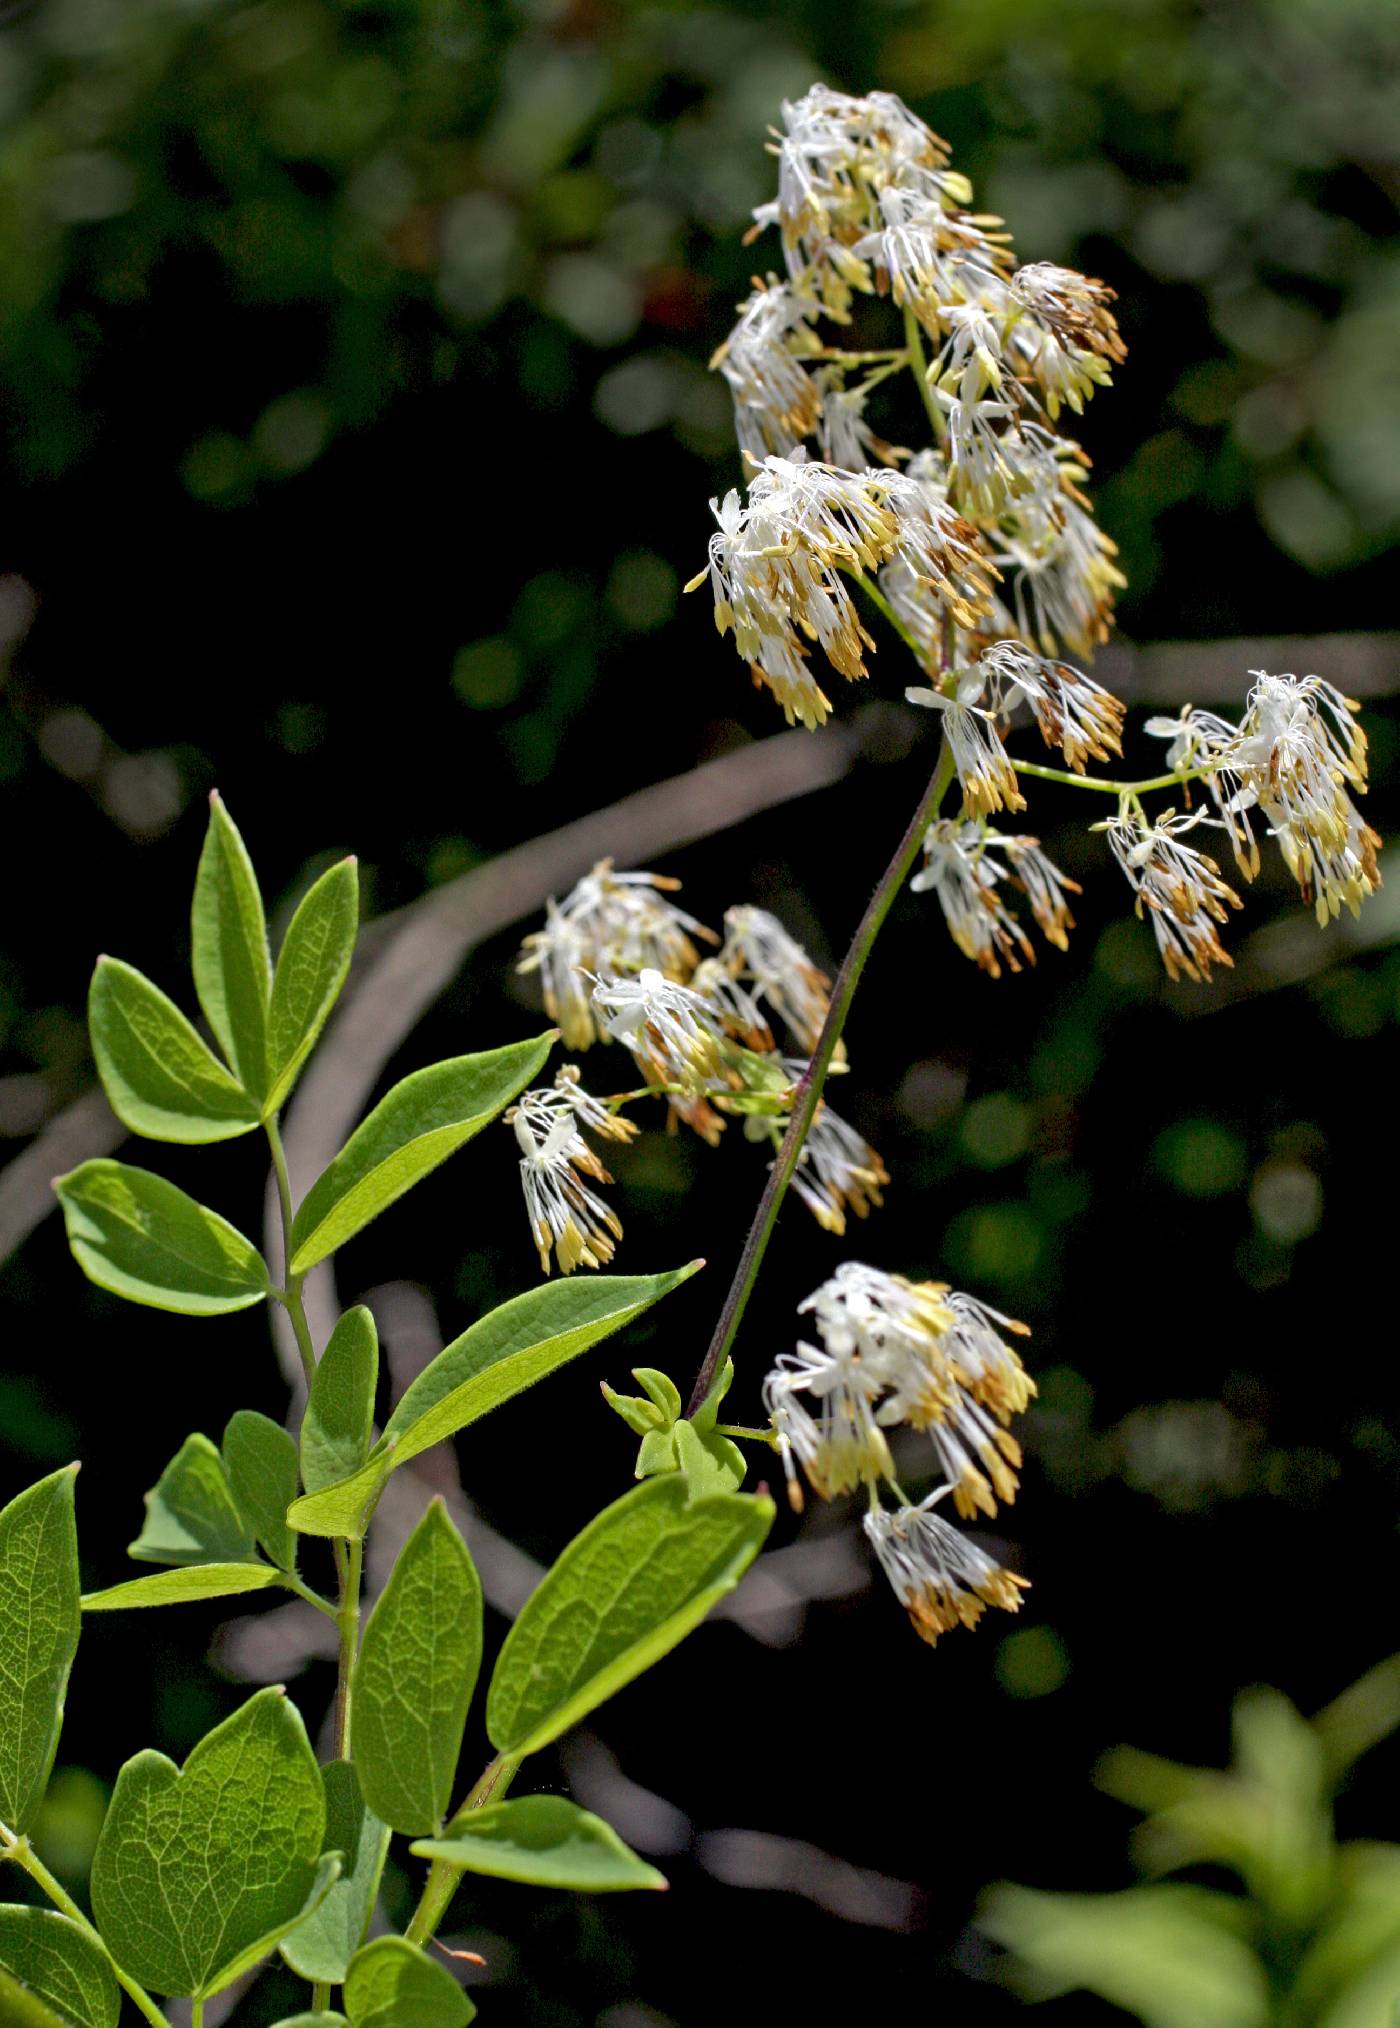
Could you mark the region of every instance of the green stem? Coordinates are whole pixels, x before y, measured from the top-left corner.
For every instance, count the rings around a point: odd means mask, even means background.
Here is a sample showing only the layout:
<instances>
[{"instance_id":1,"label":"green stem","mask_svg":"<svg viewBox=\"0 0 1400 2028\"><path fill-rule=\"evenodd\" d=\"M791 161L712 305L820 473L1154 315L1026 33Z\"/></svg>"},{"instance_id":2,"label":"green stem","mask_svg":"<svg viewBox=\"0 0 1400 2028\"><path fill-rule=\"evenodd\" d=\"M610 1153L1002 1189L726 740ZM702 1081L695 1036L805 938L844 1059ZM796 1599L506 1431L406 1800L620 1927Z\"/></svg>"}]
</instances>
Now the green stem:
<instances>
[{"instance_id":1,"label":"green stem","mask_svg":"<svg viewBox=\"0 0 1400 2028\"><path fill-rule=\"evenodd\" d=\"M892 905L918 855L927 828L936 816L954 773L953 755L945 740L935 770L864 912L837 976L827 1013L813 1056L795 1088L791 1118L748 1233L725 1303L693 1390L687 1413L692 1417L705 1400L736 1336L783 1200L817 1111L832 1058L869 954Z\"/></svg>"},{"instance_id":2,"label":"green stem","mask_svg":"<svg viewBox=\"0 0 1400 2028\"><path fill-rule=\"evenodd\" d=\"M0 1824L0 1859L8 1859L19 1865L35 1882L52 1903L94 1941L110 1964L118 1981L146 2020L159 2028L169 2028L166 2018L146 1991L118 1966L94 1925L38 1857L26 1837Z\"/></svg>"},{"instance_id":3,"label":"green stem","mask_svg":"<svg viewBox=\"0 0 1400 2028\"><path fill-rule=\"evenodd\" d=\"M852 579L871 601L908 648L923 669L927 670L927 661L911 632L895 611L875 581L857 568L848 572Z\"/></svg>"},{"instance_id":4,"label":"green stem","mask_svg":"<svg viewBox=\"0 0 1400 2028\"><path fill-rule=\"evenodd\" d=\"M283 1273L286 1285L284 1289L274 1292L283 1303L290 1317L308 1389L314 1378L317 1360L301 1293L303 1277L291 1273L293 1212L288 1166L276 1116L264 1122L277 1182L284 1247Z\"/></svg>"},{"instance_id":5,"label":"green stem","mask_svg":"<svg viewBox=\"0 0 1400 2028\"><path fill-rule=\"evenodd\" d=\"M1211 772L1208 766L1179 770L1154 777L1130 782L1094 777L1013 758L1012 765L1016 772L1074 787L1110 794L1120 798L1169 788L1191 782Z\"/></svg>"},{"instance_id":6,"label":"green stem","mask_svg":"<svg viewBox=\"0 0 1400 2028\"><path fill-rule=\"evenodd\" d=\"M318 1981L313 1985L312 2004L312 2013L320 2013L328 2011L330 2006L331 1988L330 1981Z\"/></svg>"},{"instance_id":7,"label":"green stem","mask_svg":"<svg viewBox=\"0 0 1400 2028\"><path fill-rule=\"evenodd\" d=\"M340 1617L337 1608L307 1585L293 1572L283 1572L282 1583L291 1591L305 1602L311 1605L324 1615L338 1622Z\"/></svg>"},{"instance_id":8,"label":"green stem","mask_svg":"<svg viewBox=\"0 0 1400 2028\"><path fill-rule=\"evenodd\" d=\"M407 1941L421 1946L431 1939L443 1919L464 1869L443 1860L434 1860L418 1906L405 1933ZM444 1834L448 1837L464 1816L504 1796L518 1770L519 1760L501 1753L487 1767L467 1797L449 1821Z\"/></svg>"},{"instance_id":9,"label":"green stem","mask_svg":"<svg viewBox=\"0 0 1400 2028\"><path fill-rule=\"evenodd\" d=\"M722 1423L716 1423L715 1433L721 1436L736 1440L762 1443L771 1448L777 1448L777 1440L772 1429Z\"/></svg>"},{"instance_id":10,"label":"green stem","mask_svg":"<svg viewBox=\"0 0 1400 2028\"><path fill-rule=\"evenodd\" d=\"M191 2028L202 2028L204 2016L204 2003L201 1998L195 1997L192 2002L191 2017Z\"/></svg>"},{"instance_id":11,"label":"green stem","mask_svg":"<svg viewBox=\"0 0 1400 2028\"><path fill-rule=\"evenodd\" d=\"M947 434L947 425L934 397L929 381L927 364L918 320L911 306L905 304L903 312L904 327L911 371L917 383L921 400L937 440L942 443Z\"/></svg>"},{"instance_id":12,"label":"green stem","mask_svg":"<svg viewBox=\"0 0 1400 2028\"><path fill-rule=\"evenodd\" d=\"M352 1540L349 1544L342 1584L340 1610L337 1616L340 1629L340 1644L335 1716L335 1752L338 1759L349 1759L353 1672L357 1655L364 1541Z\"/></svg>"}]
</instances>

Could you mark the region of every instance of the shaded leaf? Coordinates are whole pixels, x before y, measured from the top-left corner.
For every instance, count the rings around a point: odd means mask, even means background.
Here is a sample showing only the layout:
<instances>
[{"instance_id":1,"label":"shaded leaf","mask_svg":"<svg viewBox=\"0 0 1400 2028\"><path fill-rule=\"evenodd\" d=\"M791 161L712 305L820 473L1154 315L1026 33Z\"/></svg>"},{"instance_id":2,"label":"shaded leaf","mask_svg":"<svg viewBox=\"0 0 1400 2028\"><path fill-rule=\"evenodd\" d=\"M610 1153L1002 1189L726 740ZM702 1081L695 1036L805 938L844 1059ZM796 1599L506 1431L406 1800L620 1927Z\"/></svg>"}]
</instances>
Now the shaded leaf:
<instances>
[{"instance_id":1,"label":"shaded leaf","mask_svg":"<svg viewBox=\"0 0 1400 2028\"><path fill-rule=\"evenodd\" d=\"M530 1597L505 1641L490 1685L485 1723L494 1746L513 1757L539 1750L660 1658L700 1622L713 1604L736 1584L768 1534L775 1510L767 1496L724 1494L691 1500L685 1479L678 1474L648 1480L606 1509L570 1544Z\"/></svg>"},{"instance_id":2,"label":"shaded leaf","mask_svg":"<svg viewBox=\"0 0 1400 2028\"><path fill-rule=\"evenodd\" d=\"M336 1760L322 1770L326 1801L326 1846L342 1855L342 1875L319 1908L283 1940L280 1953L293 1971L308 1980L340 1985L351 1960L365 1938L377 1896L390 1836L389 1829L366 1808L353 1764Z\"/></svg>"},{"instance_id":3,"label":"shaded leaf","mask_svg":"<svg viewBox=\"0 0 1400 2028\"><path fill-rule=\"evenodd\" d=\"M364 1947L354 1959L344 1982L343 1998L351 2028L466 2028L477 2010L447 1970L401 1937L384 1937Z\"/></svg>"},{"instance_id":4,"label":"shaded leaf","mask_svg":"<svg viewBox=\"0 0 1400 2028\"><path fill-rule=\"evenodd\" d=\"M121 2004L120 1991L108 1959L89 1934L64 1915L48 1909L5 1905L0 1906L0 1967L36 1997L51 2005L61 2020L75 2028L117 2028ZM10 2020L0 1997L0 2020Z\"/></svg>"},{"instance_id":5,"label":"shaded leaf","mask_svg":"<svg viewBox=\"0 0 1400 2028\"><path fill-rule=\"evenodd\" d=\"M482 1593L471 1557L440 1499L434 1499L405 1545L366 1626L354 1678L352 1735L353 1757L370 1809L395 1830L419 1834L439 1827L447 1814L469 1703L479 1670L482 1646Z\"/></svg>"},{"instance_id":6,"label":"shaded leaf","mask_svg":"<svg viewBox=\"0 0 1400 2028\"><path fill-rule=\"evenodd\" d=\"M272 988L268 1041L269 1086L263 1112L270 1115L283 1104L339 995L348 972L358 928L358 879L355 859L347 858L331 868L312 885L294 914L279 953Z\"/></svg>"},{"instance_id":7,"label":"shaded leaf","mask_svg":"<svg viewBox=\"0 0 1400 2028\"><path fill-rule=\"evenodd\" d=\"M368 1116L307 1193L293 1224L291 1274L302 1274L350 1238L493 1119L530 1080L544 1062L555 1038L552 1030L539 1038L487 1052L452 1059L413 1073L395 1086Z\"/></svg>"},{"instance_id":8,"label":"shaded leaf","mask_svg":"<svg viewBox=\"0 0 1400 2028\"><path fill-rule=\"evenodd\" d=\"M146 1499L146 1517L140 1536L127 1549L133 1560L172 1565L207 1564L248 1564L255 1559L253 1531L238 1506L222 1455L205 1435L196 1433L187 1438Z\"/></svg>"},{"instance_id":9,"label":"shaded leaf","mask_svg":"<svg viewBox=\"0 0 1400 2028\"><path fill-rule=\"evenodd\" d=\"M4 2022L6 2028L73 2028L73 2024L59 2014L45 2001L24 1987L0 1966L0 2022Z\"/></svg>"},{"instance_id":10,"label":"shaded leaf","mask_svg":"<svg viewBox=\"0 0 1400 2028\"><path fill-rule=\"evenodd\" d=\"M134 1131L149 1138L180 1143L212 1143L245 1134L258 1124L258 1108L214 1055L178 1007L135 968L105 956L98 961L89 991L88 1018L93 1050L103 1087L118 1118Z\"/></svg>"},{"instance_id":11,"label":"shaded leaf","mask_svg":"<svg viewBox=\"0 0 1400 2028\"><path fill-rule=\"evenodd\" d=\"M298 1444L282 1426L256 1411L239 1409L230 1419L223 1436L222 1456L237 1506L259 1544L281 1569L295 1568L297 1538L286 1522L286 1513L299 1491Z\"/></svg>"},{"instance_id":12,"label":"shaded leaf","mask_svg":"<svg viewBox=\"0 0 1400 2028\"><path fill-rule=\"evenodd\" d=\"M115 1294L146 1305L190 1315L227 1314L263 1301L270 1287L266 1266L252 1244L228 1222L165 1180L144 1170L104 1158L86 1162L55 1182L73 1255L91 1281Z\"/></svg>"},{"instance_id":13,"label":"shaded leaf","mask_svg":"<svg viewBox=\"0 0 1400 2028\"><path fill-rule=\"evenodd\" d=\"M371 1438L378 1371L378 1340L373 1316L365 1306L356 1306L340 1316L314 1374L300 1433L301 1476L309 1494L351 1476L365 1463Z\"/></svg>"},{"instance_id":14,"label":"shaded leaf","mask_svg":"<svg viewBox=\"0 0 1400 2028\"><path fill-rule=\"evenodd\" d=\"M394 1462L393 1447L379 1445L364 1466L350 1477L295 1501L288 1512L289 1524L299 1532L326 1537L362 1539Z\"/></svg>"},{"instance_id":15,"label":"shaded leaf","mask_svg":"<svg viewBox=\"0 0 1400 2028\"><path fill-rule=\"evenodd\" d=\"M78 1556L74 1512L74 1465L29 1486L0 1512L0 1818L11 1830L24 1831L44 1796L61 1729L68 1678L80 1632Z\"/></svg>"},{"instance_id":16,"label":"shaded leaf","mask_svg":"<svg viewBox=\"0 0 1400 2028\"><path fill-rule=\"evenodd\" d=\"M240 1082L253 1097L262 1099L267 1079L267 1030L271 969L264 910L257 879L243 841L216 792L210 796L210 819L197 873L192 912L192 961L197 994L206 1017Z\"/></svg>"},{"instance_id":17,"label":"shaded leaf","mask_svg":"<svg viewBox=\"0 0 1400 2028\"><path fill-rule=\"evenodd\" d=\"M327 2012L302 2013L292 2017L286 2017L274 2024L272 2028L348 2028L345 2017L339 2013Z\"/></svg>"},{"instance_id":18,"label":"shaded leaf","mask_svg":"<svg viewBox=\"0 0 1400 2028\"><path fill-rule=\"evenodd\" d=\"M143 1751L121 1767L96 1850L91 1879L92 1905L105 1942L123 1968L143 1984L165 1995L217 1992L252 1951L259 1954L300 1918L317 1879L326 1819L322 1780L299 1714L278 1688L261 1690L195 1746L181 1769L159 1752Z\"/></svg>"},{"instance_id":19,"label":"shaded leaf","mask_svg":"<svg viewBox=\"0 0 1400 2028\"><path fill-rule=\"evenodd\" d=\"M605 1821L559 1796L535 1796L502 1802L462 1815L444 1838L417 1841L411 1848L415 1855L448 1863L465 1871L571 1892L600 1892L666 1888L664 1876L633 1853Z\"/></svg>"},{"instance_id":20,"label":"shaded leaf","mask_svg":"<svg viewBox=\"0 0 1400 2028\"><path fill-rule=\"evenodd\" d=\"M219 1562L166 1570L83 1595L82 1610L90 1613L202 1601L211 1598L231 1596L282 1585L283 1573L265 1563Z\"/></svg>"}]
</instances>

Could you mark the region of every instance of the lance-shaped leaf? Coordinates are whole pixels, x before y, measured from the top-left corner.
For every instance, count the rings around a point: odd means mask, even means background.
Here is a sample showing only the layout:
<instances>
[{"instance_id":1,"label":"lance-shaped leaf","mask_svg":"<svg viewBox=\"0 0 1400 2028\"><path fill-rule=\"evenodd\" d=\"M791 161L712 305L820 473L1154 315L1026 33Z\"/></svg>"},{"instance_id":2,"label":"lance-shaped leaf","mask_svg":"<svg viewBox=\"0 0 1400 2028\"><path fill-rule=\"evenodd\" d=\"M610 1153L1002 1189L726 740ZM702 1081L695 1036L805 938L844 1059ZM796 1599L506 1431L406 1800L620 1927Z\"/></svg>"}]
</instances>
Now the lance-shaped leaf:
<instances>
[{"instance_id":1,"label":"lance-shaped leaf","mask_svg":"<svg viewBox=\"0 0 1400 2028\"><path fill-rule=\"evenodd\" d=\"M68 1677L80 1632L78 1557L74 1513L74 1465L31 1485L0 1511L0 1819L12 1830L25 1830L46 1789L61 1728Z\"/></svg>"},{"instance_id":2,"label":"lance-shaped leaf","mask_svg":"<svg viewBox=\"0 0 1400 2028\"><path fill-rule=\"evenodd\" d=\"M684 1476L675 1474L646 1481L605 1510L569 1545L529 1599L503 1645L491 1683L485 1717L490 1738L499 1750L514 1757L537 1751L658 1660L700 1622L713 1604L736 1585L770 1529L775 1509L767 1496L724 1494L691 1500Z\"/></svg>"},{"instance_id":3,"label":"lance-shaped leaf","mask_svg":"<svg viewBox=\"0 0 1400 2028\"><path fill-rule=\"evenodd\" d=\"M302 1274L341 1245L483 1128L523 1089L545 1061L555 1036L552 1031L532 1040L435 1064L404 1079L376 1106L308 1192L293 1222L291 1273Z\"/></svg>"},{"instance_id":4,"label":"lance-shaped leaf","mask_svg":"<svg viewBox=\"0 0 1400 2028\"><path fill-rule=\"evenodd\" d=\"M57 2019L73 2028L117 2028L120 2014L120 1991L108 1959L91 1936L70 1919L56 1911L30 1906L0 1905L0 1967L33 1996L53 2009ZM11 2020L0 1995L0 2020ZM17 2012L17 2028L26 2018Z\"/></svg>"},{"instance_id":5,"label":"lance-shaped leaf","mask_svg":"<svg viewBox=\"0 0 1400 2028\"><path fill-rule=\"evenodd\" d=\"M330 868L308 891L294 914L279 954L272 986L268 1039L269 1086L263 1112L270 1115L285 1102L342 988L350 965L358 926L358 879L355 859L349 858Z\"/></svg>"},{"instance_id":6,"label":"lance-shaped leaf","mask_svg":"<svg viewBox=\"0 0 1400 2028\"><path fill-rule=\"evenodd\" d=\"M384 1937L364 1947L351 1964L344 1983L343 1998L351 2028L466 2028L477 2010L447 1970L401 1937Z\"/></svg>"},{"instance_id":7,"label":"lance-shaped leaf","mask_svg":"<svg viewBox=\"0 0 1400 2028\"><path fill-rule=\"evenodd\" d=\"M372 1313L361 1304L341 1315L314 1373L300 1434L301 1476L309 1494L353 1475L366 1461L372 1430L378 1367L377 1333Z\"/></svg>"},{"instance_id":8,"label":"lance-shaped leaf","mask_svg":"<svg viewBox=\"0 0 1400 2028\"><path fill-rule=\"evenodd\" d=\"M127 1549L133 1560L170 1565L248 1563L255 1559L254 1535L236 1500L222 1456L207 1436L197 1433L188 1437L146 1498L146 1518L140 1535Z\"/></svg>"},{"instance_id":9,"label":"lance-shaped leaf","mask_svg":"<svg viewBox=\"0 0 1400 2028\"><path fill-rule=\"evenodd\" d=\"M115 1294L146 1305L187 1315L217 1315L242 1310L264 1299L270 1285L265 1263L250 1242L232 1225L170 1183L145 1170L104 1158L86 1162L55 1182L73 1255L91 1281Z\"/></svg>"},{"instance_id":10,"label":"lance-shaped leaf","mask_svg":"<svg viewBox=\"0 0 1400 2028\"><path fill-rule=\"evenodd\" d=\"M362 1536L389 1472L466 1427L616 1331L690 1277L702 1263L696 1261L675 1272L653 1276L594 1276L585 1281L547 1283L501 1305L447 1346L404 1393L370 1459L350 1476L304 1495L289 1509L289 1524L300 1532L324 1536Z\"/></svg>"},{"instance_id":11,"label":"lance-shaped leaf","mask_svg":"<svg viewBox=\"0 0 1400 2028\"><path fill-rule=\"evenodd\" d=\"M212 1143L245 1134L258 1124L258 1109L171 1000L135 968L105 956L98 961L89 991L88 1018L93 1050L102 1084L118 1118L135 1132L149 1138L180 1143Z\"/></svg>"},{"instance_id":12,"label":"lance-shaped leaf","mask_svg":"<svg viewBox=\"0 0 1400 2028\"><path fill-rule=\"evenodd\" d=\"M202 1009L241 1084L253 1097L261 1099L267 1083L267 1033L271 970L264 910L257 879L242 839L216 792L210 796L210 819L197 875L192 912L192 957L196 988Z\"/></svg>"},{"instance_id":13,"label":"lance-shaped leaf","mask_svg":"<svg viewBox=\"0 0 1400 2028\"><path fill-rule=\"evenodd\" d=\"M375 1905L391 1832L366 1808L353 1764L336 1760L323 1769L327 1814L325 1838L327 1847L342 1854L342 1875L319 1908L282 1941L281 1954L292 1970L309 1981L342 1984L351 1959L364 1941Z\"/></svg>"},{"instance_id":14,"label":"lance-shaped leaf","mask_svg":"<svg viewBox=\"0 0 1400 2028\"><path fill-rule=\"evenodd\" d=\"M286 1521L287 1508L297 1495L299 1483L297 1443L285 1429L257 1411L239 1410L231 1417L223 1437L222 1456L237 1507L263 1549L281 1569L293 1569L296 1557L296 1538Z\"/></svg>"},{"instance_id":15,"label":"lance-shaped leaf","mask_svg":"<svg viewBox=\"0 0 1400 2028\"><path fill-rule=\"evenodd\" d=\"M462 1814L443 1838L417 1841L411 1848L414 1854L470 1872L570 1892L590 1893L667 1888L664 1876L633 1853L606 1822L562 1797L541 1795L511 1800Z\"/></svg>"},{"instance_id":16,"label":"lance-shaped leaf","mask_svg":"<svg viewBox=\"0 0 1400 2028\"><path fill-rule=\"evenodd\" d=\"M282 1572L264 1563L222 1562L166 1570L83 1595L82 1610L88 1613L160 1606L242 1594L286 1584Z\"/></svg>"},{"instance_id":17,"label":"lance-shaped leaf","mask_svg":"<svg viewBox=\"0 0 1400 2028\"><path fill-rule=\"evenodd\" d=\"M482 1647L482 1592L474 1565L441 1500L435 1498L403 1548L365 1629L353 1685L353 1757L368 1805L383 1822L402 1832L421 1833L438 1828L446 1817L469 1703L479 1670Z\"/></svg>"},{"instance_id":18,"label":"lance-shaped leaf","mask_svg":"<svg viewBox=\"0 0 1400 2028\"><path fill-rule=\"evenodd\" d=\"M144 1750L120 1770L96 1850L91 1879L92 1904L103 1939L122 1968L148 1987L167 1995L211 1994L275 1944L304 1914L314 1891L329 1891L336 1867L317 1870L326 1820L322 1778L299 1715L279 1688L259 1691L193 1749L182 1770L162 1754Z\"/></svg>"}]
</instances>

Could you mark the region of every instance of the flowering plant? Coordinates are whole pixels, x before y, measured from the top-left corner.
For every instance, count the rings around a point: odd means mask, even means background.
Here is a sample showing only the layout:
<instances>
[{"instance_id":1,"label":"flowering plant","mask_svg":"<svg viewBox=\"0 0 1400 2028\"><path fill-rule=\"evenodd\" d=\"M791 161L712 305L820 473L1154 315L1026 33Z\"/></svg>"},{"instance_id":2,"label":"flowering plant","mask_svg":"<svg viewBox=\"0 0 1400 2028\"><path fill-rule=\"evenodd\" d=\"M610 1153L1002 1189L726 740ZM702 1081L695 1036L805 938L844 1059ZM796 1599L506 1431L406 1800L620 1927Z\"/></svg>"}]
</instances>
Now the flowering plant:
<instances>
[{"instance_id":1,"label":"flowering plant","mask_svg":"<svg viewBox=\"0 0 1400 2028\"><path fill-rule=\"evenodd\" d=\"M1087 459L1060 430L1124 357L1105 287L1056 267L1015 267L1000 222L980 214L937 137L888 94L856 99L818 87L784 110L777 199L756 222L781 228L786 274L758 284L716 360L732 390L749 483L716 505L708 571L717 623L790 719L818 728L832 708L811 668L814 646L847 681L865 680L881 623L915 656L911 701L938 714L940 754L833 981L770 912L741 904L716 934L678 907L668 878L600 863L548 915L523 952L557 1030L420 1069L391 1088L297 1201L278 1121L346 981L359 912L353 861L331 868L303 899L273 964L258 881L239 832L216 797L192 902L193 983L214 1047L158 986L124 963L99 960L88 1005L94 1054L113 1110L132 1133L185 1146L265 1135L281 1210L280 1259L155 1172L109 1159L88 1161L56 1184L78 1265L104 1291L192 1321L272 1304L290 1321L305 1381L296 1433L247 1408L234 1411L219 1443L192 1433L159 1479L130 1555L153 1572L80 1592L72 1467L28 1488L0 1512L0 1846L55 1906L0 1908L0 2001L17 2021L115 2028L123 2001L160 2023L157 1996L189 1996L194 2020L275 1952L310 1985L310 2009L281 2028L463 2028L473 2004L427 1947L467 1872L592 1893L665 1884L604 1822L557 1796L507 1797L524 1763L684 1639L759 1553L774 1514L767 1492L745 1493L746 1444L780 1453L793 1500L864 1492L869 1543L922 1637L1016 1606L1025 1581L937 1510L991 1517L1016 1495L1020 1452L1010 1426L1034 1389L1011 1342L1026 1328L967 1293L847 1260L800 1306L817 1340L778 1357L764 1384L765 1426L721 1422L738 1329L788 1184L832 1234L879 1205L889 1177L879 1156L825 1101L848 1010L881 924L904 883L935 896L958 947L995 978L1034 956L1028 923L1063 950L1076 888L1030 837L992 827L1024 809L1027 777L1108 795L1107 840L1172 973L1203 981L1227 958L1217 931L1239 899L1191 833L1220 830L1246 880L1268 833L1322 922L1375 887L1377 840L1356 811L1366 752L1349 703L1321 678L1258 675L1239 725L1193 710L1146 728L1169 741L1161 774L1109 781L1087 771L1120 751L1123 705L1064 658L1104 639L1119 575L1086 496ZM364 1540L391 1475L638 1317L693 1273L606 1274L621 1234L601 1150L636 1137L635 1109L656 1103L711 1145L734 1123L772 1158L751 1229L688 1403L668 1373L634 1368L640 1395L604 1394L639 1439L636 1481L569 1544L520 1612L493 1666L484 1707L494 1758L455 1803L457 1763L484 1649L481 1582L443 1505L431 1504L364 1618ZM339 1669L328 1764L319 1766L300 1714L276 1687L261 1690L195 1747L182 1768L147 1750L122 1767L93 1861L91 1919L48 1870L28 1836L53 1762L82 1615L268 1592L288 1592L334 1624ZM317 1346L303 1295L310 1272L496 1118L514 1128L531 1232L548 1280L473 1322L426 1367L375 1429L379 1345L370 1311L350 1308ZM405 1933L367 1938L393 1833L428 1867ZM600 1098L572 1062L535 1083L560 1037L572 1054L615 1042L635 1061L641 1084ZM875 435L880 408L907 373L932 440L915 455ZM915 1502L889 1433L916 1431L934 1489ZM1065 767L1018 759L1006 741L1025 714ZM864 327L887 298L901 315L902 343L871 349ZM1182 802L1150 816L1143 799L1163 791Z\"/></svg>"}]
</instances>

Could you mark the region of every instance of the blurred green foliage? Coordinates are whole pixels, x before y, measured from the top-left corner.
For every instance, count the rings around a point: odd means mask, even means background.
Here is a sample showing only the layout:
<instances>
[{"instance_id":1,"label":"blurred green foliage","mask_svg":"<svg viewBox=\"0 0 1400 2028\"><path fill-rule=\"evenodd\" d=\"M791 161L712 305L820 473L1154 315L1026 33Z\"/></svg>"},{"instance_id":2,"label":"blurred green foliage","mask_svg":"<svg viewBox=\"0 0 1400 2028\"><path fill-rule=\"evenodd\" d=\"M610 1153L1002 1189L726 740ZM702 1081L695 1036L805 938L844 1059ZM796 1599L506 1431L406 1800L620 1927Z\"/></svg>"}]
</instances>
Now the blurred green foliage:
<instances>
[{"instance_id":1,"label":"blurred green foliage","mask_svg":"<svg viewBox=\"0 0 1400 2028\"><path fill-rule=\"evenodd\" d=\"M1004 1884L988 1892L979 1914L979 1925L1012 1953L1007 1978L1027 1998L1044 1999L1079 1990L1094 1993L1153 2028L1393 2028L1400 1999L1400 1845L1336 1839L1332 1798L1359 1756L1400 1725L1399 1656L1372 1670L1309 1723L1279 1691L1257 1687L1238 1696L1233 1711L1234 1760L1227 1771L1191 1767L1125 1746L1110 1752L1096 1772L1100 1788L1146 1815L1132 1838L1133 1858L1153 1882L1112 1894L1057 1894ZM1234 1874L1236 1888L1158 1879L1166 1873Z\"/></svg>"}]
</instances>

